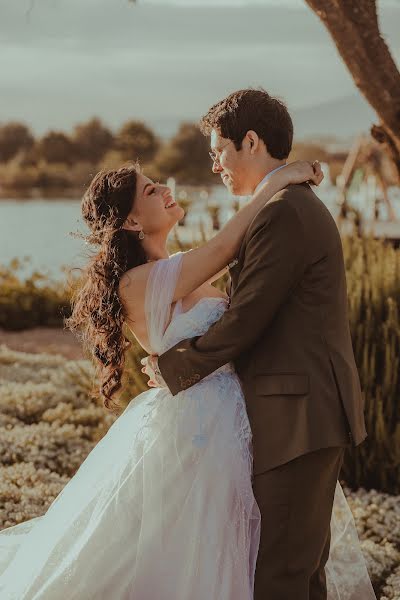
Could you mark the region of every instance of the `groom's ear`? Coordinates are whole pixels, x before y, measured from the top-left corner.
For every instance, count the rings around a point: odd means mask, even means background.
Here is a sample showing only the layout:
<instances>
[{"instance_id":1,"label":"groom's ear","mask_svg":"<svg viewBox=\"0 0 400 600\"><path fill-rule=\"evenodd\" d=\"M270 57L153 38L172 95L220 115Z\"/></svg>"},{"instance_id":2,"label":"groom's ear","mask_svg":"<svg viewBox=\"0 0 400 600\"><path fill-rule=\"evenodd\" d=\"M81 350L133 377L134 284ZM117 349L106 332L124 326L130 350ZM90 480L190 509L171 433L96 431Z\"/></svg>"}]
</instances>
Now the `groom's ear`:
<instances>
[{"instance_id":1,"label":"groom's ear","mask_svg":"<svg viewBox=\"0 0 400 600\"><path fill-rule=\"evenodd\" d=\"M258 135L255 131L251 130L249 130L246 134L244 141L248 147L248 149L250 154L255 154L258 148L260 143L260 139Z\"/></svg>"}]
</instances>

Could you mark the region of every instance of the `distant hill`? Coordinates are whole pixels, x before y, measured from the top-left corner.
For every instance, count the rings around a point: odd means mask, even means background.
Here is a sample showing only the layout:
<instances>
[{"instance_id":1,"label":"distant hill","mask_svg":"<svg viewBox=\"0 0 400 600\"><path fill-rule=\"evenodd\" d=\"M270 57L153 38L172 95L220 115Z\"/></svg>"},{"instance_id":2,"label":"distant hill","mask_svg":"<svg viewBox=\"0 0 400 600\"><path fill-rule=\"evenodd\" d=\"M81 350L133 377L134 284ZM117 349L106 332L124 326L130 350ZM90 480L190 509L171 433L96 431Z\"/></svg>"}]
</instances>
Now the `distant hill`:
<instances>
[{"instance_id":1,"label":"distant hill","mask_svg":"<svg viewBox=\"0 0 400 600\"><path fill-rule=\"evenodd\" d=\"M334 136L340 138L352 138L355 134L368 131L372 124L378 120L376 114L366 101L359 95L340 98L318 105L292 111L296 138L301 138L329 136ZM159 117L151 120L150 124L161 137L167 139L174 135L178 128L182 117Z\"/></svg>"},{"instance_id":2,"label":"distant hill","mask_svg":"<svg viewBox=\"0 0 400 600\"><path fill-rule=\"evenodd\" d=\"M369 131L372 124L378 120L377 115L366 101L359 95L345 97L304 109L293 111L293 115L295 130L295 134L297 138L302 138L319 135L333 135L340 138L346 138L354 135L358 133Z\"/></svg>"}]
</instances>

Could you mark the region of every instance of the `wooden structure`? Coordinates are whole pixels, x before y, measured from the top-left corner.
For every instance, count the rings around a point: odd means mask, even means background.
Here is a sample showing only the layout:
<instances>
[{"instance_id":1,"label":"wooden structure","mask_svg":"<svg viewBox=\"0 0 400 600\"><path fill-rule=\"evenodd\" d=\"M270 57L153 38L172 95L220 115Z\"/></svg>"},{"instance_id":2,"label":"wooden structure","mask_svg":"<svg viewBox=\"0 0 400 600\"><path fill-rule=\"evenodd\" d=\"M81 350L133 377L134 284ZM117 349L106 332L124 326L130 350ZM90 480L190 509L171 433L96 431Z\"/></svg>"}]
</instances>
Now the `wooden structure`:
<instances>
[{"instance_id":1,"label":"wooden structure","mask_svg":"<svg viewBox=\"0 0 400 600\"><path fill-rule=\"evenodd\" d=\"M339 214L337 220L340 231L345 234L355 230L364 235L372 235L377 238L388 239L397 245L400 244L400 210L398 216L388 193L389 185L384 163L385 157L381 148L369 136L359 135L355 140L346 160L341 173L338 177L336 183L338 194ZM349 200L349 189L353 180L355 173L362 171L360 183L373 181L379 189L381 193L382 200L375 195L373 200L374 204L372 218L365 218L363 211L353 206ZM387 216L386 220L380 217L380 209L381 201L385 207Z\"/></svg>"}]
</instances>

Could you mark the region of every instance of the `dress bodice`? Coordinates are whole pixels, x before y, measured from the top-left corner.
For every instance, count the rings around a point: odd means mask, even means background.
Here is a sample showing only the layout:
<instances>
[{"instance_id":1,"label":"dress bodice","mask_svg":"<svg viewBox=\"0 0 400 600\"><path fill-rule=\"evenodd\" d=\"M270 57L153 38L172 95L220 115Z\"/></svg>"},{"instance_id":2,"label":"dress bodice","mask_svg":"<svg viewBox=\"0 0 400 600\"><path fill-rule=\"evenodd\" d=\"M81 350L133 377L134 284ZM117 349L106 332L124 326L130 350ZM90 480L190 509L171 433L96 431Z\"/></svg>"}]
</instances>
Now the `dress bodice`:
<instances>
[{"instance_id":1,"label":"dress bodice","mask_svg":"<svg viewBox=\"0 0 400 600\"><path fill-rule=\"evenodd\" d=\"M219 320L227 308L228 304L227 298L219 297L203 297L187 311L182 311L182 301L178 300L174 308L171 321L165 331L161 346L161 354L179 342L185 339L200 336L206 332L212 324ZM230 362L215 370L214 373L225 372L234 372L234 367Z\"/></svg>"},{"instance_id":2,"label":"dress bodice","mask_svg":"<svg viewBox=\"0 0 400 600\"><path fill-rule=\"evenodd\" d=\"M149 276L146 289L145 304L148 336L152 353L160 355L181 341L190 338L203 335L217 321L221 318L228 306L228 300L220 296L206 296L201 298L187 311L182 311L182 303L180 299L176 302L170 320L171 308L173 302L174 292L180 275L184 253L179 252L166 259L161 259L155 262ZM233 366L229 363L219 368L218 371L234 371Z\"/></svg>"},{"instance_id":3,"label":"dress bodice","mask_svg":"<svg viewBox=\"0 0 400 600\"><path fill-rule=\"evenodd\" d=\"M178 300L175 305L170 323L164 332L163 345L162 351L164 352L182 340L188 338L201 335L207 331L212 324L218 321L227 308L227 300L222 297L215 297L203 297L194 304L191 308L186 311L182 311L182 301Z\"/></svg>"}]
</instances>

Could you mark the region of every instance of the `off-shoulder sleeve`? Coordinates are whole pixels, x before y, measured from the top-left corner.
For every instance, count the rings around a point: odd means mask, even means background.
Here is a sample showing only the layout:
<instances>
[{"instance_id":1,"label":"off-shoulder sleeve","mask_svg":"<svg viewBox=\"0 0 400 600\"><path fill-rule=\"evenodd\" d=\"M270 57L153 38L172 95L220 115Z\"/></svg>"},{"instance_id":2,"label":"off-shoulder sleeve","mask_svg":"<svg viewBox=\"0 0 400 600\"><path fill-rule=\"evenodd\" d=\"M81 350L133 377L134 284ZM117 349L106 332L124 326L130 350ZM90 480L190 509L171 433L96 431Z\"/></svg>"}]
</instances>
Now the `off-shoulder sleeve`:
<instances>
[{"instance_id":1,"label":"off-shoulder sleeve","mask_svg":"<svg viewBox=\"0 0 400 600\"><path fill-rule=\"evenodd\" d=\"M181 271L183 252L177 252L168 258L157 260L154 264L150 272L146 286L145 297L145 309L148 337L152 351L156 353L160 351L161 345L165 330L170 319L171 307L175 290Z\"/></svg>"}]
</instances>

